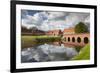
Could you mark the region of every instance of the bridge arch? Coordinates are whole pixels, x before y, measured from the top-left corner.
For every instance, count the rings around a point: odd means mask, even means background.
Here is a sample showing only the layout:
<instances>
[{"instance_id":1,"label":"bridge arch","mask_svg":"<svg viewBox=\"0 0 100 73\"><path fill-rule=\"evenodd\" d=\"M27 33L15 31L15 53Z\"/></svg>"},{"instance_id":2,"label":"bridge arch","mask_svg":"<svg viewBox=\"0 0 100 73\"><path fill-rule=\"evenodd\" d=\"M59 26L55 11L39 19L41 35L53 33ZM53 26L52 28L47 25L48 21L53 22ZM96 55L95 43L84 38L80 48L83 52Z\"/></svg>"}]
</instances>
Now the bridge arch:
<instances>
[{"instance_id":1,"label":"bridge arch","mask_svg":"<svg viewBox=\"0 0 100 73\"><path fill-rule=\"evenodd\" d=\"M79 37L77 37L77 42L80 43L81 42L81 38Z\"/></svg>"},{"instance_id":2,"label":"bridge arch","mask_svg":"<svg viewBox=\"0 0 100 73\"><path fill-rule=\"evenodd\" d=\"M68 42L70 42L70 37L68 37Z\"/></svg>"},{"instance_id":3,"label":"bridge arch","mask_svg":"<svg viewBox=\"0 0 100 73\"><path fill-rule=\"evenodd\" d=\"M64 40L65 39L64 43L74 44L78 44L80 47L80 45L84 45L90 42L89 39L90 41L90 34L88 33L82 33L78 34L67 34L63 35Z\"/></svg>"},{"instance_id":4,"label":"bridge arch","mask_svg":"<svg viewBox=\"0 0 100 73\"><path fill-rule=\"evenodd\" d=\"M63 40L64 41L66 42L66 37L64 37Z\"/></svg>"},{"instance_id":5,"label":"bridge arch","mask_svg":"<svg viewBox=\"0 0 100 73\"><path fill-rule=\"evenodd\" d=\"M72 37L72 42L75 42L75 37Z\"/></svg>"},{"instance_id":6,"label":"bridge arch","mask_svg":"<svg viewBox=\"0 0 100 73\"><path fill-rule=\"evenodd\" d=\"M88 37L84 37L84 43L88 43L89 41Z\"/></svg>"}]
</instances>

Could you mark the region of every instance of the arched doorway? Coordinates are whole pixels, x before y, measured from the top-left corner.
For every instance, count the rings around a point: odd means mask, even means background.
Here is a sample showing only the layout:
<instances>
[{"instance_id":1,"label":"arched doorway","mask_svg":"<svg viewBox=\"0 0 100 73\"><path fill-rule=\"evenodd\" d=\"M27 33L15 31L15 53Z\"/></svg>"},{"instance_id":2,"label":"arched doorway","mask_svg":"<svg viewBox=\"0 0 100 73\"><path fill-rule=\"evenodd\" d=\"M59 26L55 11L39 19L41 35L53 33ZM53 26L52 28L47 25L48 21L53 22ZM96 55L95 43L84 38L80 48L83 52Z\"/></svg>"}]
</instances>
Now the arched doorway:
<instances>
[{"instance_id":1,"label":"arched doorway","mask_svg":"<svg viewBox=\"0 0 100 73\"><path fill-rule=\"evenodd\" d=\"M77 39L78 44L79 43L81 42L81 38L79 36Z\"/></svg>"},{"instance_id":2,"label":"arched doorway","mask_svg":"<svg viewBox=\"0 0 100 73\"><path fill-rule=\"evenodd\" d=\"M88 37L84 37L84 42L86 45L89 41Z\"/></svg>"}]
</instances>

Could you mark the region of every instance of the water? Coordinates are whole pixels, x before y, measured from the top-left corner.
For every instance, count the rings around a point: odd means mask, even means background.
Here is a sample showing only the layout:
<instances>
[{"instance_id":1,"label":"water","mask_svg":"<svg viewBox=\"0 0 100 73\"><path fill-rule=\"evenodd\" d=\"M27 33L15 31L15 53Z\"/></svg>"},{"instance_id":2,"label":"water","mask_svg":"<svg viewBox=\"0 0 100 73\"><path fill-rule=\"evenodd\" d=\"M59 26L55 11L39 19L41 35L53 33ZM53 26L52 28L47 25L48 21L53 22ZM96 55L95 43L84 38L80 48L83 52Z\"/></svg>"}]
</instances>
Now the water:
<instances>
[{"instance_id":1,"label":"water","mask_svg":"<svg viewBox=\"0 0 100 73\"><path fill-rule=\"evenodd\" d=\"M74 47L70 47L72 46L68 47L68 44L66 47L65 44L50 44L44 43L46 44L36 45L32 47L28 48L26 48L22 49L21 54L21 62L24 63L37 62L41 62L56 61L66 61L70 60L80 52Z\"/></svg>"}]
</instances>

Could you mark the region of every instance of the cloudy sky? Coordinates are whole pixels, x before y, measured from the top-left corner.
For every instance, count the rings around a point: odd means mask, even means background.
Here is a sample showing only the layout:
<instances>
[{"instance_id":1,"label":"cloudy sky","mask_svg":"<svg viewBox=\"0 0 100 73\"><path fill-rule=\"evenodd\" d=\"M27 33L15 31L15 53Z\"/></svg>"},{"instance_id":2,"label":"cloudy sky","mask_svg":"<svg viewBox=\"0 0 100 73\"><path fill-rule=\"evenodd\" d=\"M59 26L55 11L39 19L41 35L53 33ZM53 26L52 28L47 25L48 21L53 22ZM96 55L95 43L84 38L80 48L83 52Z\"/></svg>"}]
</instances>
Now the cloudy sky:
<instances>
[{"instance_id":1,"label":"cloudy sky","mask_svg":"<svg viewBox=\"0 0 100 73\"><path fill-rule=\"evenodd\" d=\"M85 13L71 12L61 12L47 11L43 11L29 10L21 10L21 20L22 24L20 25L27 27L27 28L36 27L41 30L45 31L59 29L64 30L66 28L74 27L77 23L81 21L86 23L90 23L90 14L89 13Z\"/></svg>"}]
</instances>

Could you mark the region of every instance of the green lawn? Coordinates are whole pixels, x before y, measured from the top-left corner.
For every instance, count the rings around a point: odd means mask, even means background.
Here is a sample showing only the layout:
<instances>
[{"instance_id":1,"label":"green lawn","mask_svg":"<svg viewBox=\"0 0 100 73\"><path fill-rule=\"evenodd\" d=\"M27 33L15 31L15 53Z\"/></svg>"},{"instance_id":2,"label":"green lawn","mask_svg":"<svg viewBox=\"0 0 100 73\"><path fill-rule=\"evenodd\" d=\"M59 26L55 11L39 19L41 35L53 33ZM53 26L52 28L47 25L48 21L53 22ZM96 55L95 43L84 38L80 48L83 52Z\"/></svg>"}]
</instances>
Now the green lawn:
<instances>
[{"instance_id":1,"label":"green lawn","mask_svg":"<svg viewBox=\"0 0 100 73\"><path fill-rule=\"evenodd\" d=\"M32 38L34 39L39 38L48 38L59 37L57 36L49 36L44 35L40 36L22 36L22 38L29 38L27 39Z\"/></svg>"},{"instance_id":2,"label":"green lawn","mask_svg":"<svg viewBox=\"0 0 100 73\"><path fill-rule=\"evenodd\" d=\"M90 58L90 44L87 44L86 46L81 49L83 50L80 50L79 54L73 58L71 59L74 60L89 60Z\"/></svg>"}]
</instances>

